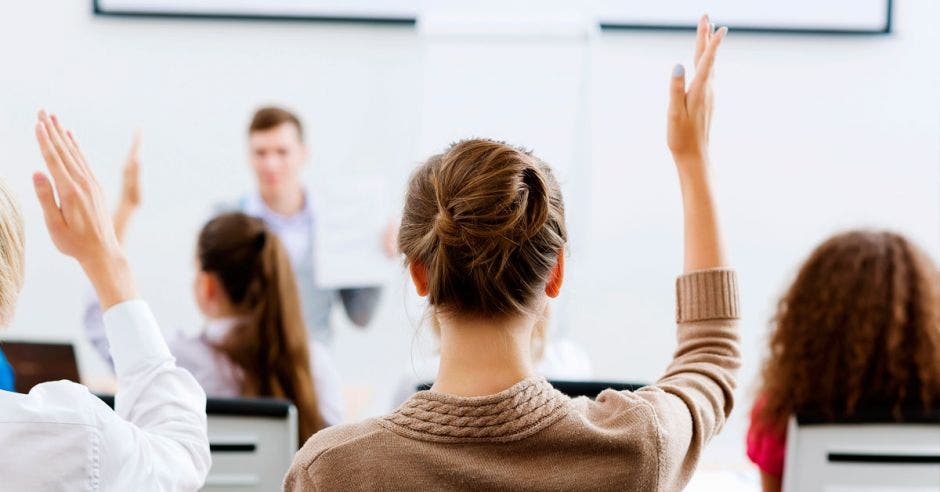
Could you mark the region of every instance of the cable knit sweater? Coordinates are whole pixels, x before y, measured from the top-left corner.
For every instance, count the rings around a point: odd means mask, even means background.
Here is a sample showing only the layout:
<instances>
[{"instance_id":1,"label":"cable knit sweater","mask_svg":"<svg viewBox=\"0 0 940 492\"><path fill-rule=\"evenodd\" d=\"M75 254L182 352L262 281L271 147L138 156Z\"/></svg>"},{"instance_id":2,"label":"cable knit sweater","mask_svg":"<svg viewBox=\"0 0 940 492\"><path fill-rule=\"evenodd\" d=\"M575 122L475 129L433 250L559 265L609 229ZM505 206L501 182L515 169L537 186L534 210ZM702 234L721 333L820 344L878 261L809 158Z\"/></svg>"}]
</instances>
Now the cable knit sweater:
<instances>
[{"instance_id":1,"label":"cable knit sweater","mask_svg":"<svg viewBox=\"0 0 940 492\"><path fill-rule=\"evenodd\" d=\"M631 392L603 391L594 399L565 397L541 377L528 378L497 394L480 397L460 397L429 391L418 392L392 414L355 424L330 427L314 435L297 454L283 484L286 490L615 490L672 491L681 489L688 481L706 443L720 430L731 410L736 370L740 363L737 326L738 308L736 277L731 270L717 269L694 272L677 279L678 348L671 363L656 384ZM629 351L629 336L617 342Z\"/></svg>"}]
</instances>

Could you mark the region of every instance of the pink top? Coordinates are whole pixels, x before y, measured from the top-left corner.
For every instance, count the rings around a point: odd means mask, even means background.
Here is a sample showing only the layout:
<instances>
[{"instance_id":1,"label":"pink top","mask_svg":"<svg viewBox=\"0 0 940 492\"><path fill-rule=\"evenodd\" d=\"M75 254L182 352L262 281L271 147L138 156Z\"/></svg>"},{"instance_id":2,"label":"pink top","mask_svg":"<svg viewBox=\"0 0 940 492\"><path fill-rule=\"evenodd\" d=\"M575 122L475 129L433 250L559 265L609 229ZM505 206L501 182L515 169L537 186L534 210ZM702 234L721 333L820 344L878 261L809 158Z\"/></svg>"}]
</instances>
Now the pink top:
<instances>
[{"instance_id":1,"label":"pink top","mask_svg":"<svg viewBox=\"0 0 940 492\"><path fill-rule=\"evenodd\" d=\"M765 401L764 397L758 397L751 411L751 422L747 435L747 454L751 461L756 464L761 471L769 475L782 479L786 449L786 433L785 429L781 432L771 428L756 418Z\"/></svg>"}]
</instances>

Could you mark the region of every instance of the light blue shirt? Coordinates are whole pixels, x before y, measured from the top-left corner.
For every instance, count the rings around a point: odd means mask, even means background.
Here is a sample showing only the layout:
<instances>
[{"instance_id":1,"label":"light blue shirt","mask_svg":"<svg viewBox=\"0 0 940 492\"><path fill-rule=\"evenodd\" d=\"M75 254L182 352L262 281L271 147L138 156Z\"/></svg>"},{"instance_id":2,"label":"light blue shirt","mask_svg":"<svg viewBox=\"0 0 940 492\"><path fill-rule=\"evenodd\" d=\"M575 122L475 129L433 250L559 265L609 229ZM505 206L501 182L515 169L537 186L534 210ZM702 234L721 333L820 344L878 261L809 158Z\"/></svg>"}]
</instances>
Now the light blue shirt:
<instances>
[{"instance_id":1,"label":"light blue shirt","mask_svg":"<svg viewBox=\"0 0 940 492\"><path fill-rule=\"evenodd\" d=\"M316 281L316 265L314 259L315 215L306 198L302 210L294 215L286 216L274 212L267 206L258 192L240 199L235 207L227 206L216 207L218 213L237 210L254 217L262 219L266 224L279 238L287 251L291 261L298 286L303 314L306 326L313 339L330 346L334 335L330 323L330 315L334 302L341 301L348 317L356 326L364 327L369 323L377 307L381 290L380 286L367 286L337 289L320 287Z\"/></svg>"}]
</instances>

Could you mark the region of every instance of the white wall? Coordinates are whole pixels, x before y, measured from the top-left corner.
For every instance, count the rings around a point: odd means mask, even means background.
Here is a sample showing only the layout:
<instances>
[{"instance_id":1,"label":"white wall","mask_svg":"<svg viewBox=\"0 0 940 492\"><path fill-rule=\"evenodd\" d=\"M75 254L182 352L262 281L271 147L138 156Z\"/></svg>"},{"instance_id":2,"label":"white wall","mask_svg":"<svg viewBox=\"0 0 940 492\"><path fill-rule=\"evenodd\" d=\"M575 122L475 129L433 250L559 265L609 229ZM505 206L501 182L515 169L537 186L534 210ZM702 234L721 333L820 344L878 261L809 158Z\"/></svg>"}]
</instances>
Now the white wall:
<instances>
[{"instance_id":1,"label":"white wall","mask_svg":"<svg viewBox=\"0 0 940 492\"><path fill-rule=\"evenodd\" d=\"M81 339L79 320L84 285L76 265L55 252L42 225L28 175L42 165L32 137L33 114L40 106L57 111L76 131L107 190L117 190L120 165L134 127L144 130L145 205L130 234L129 250L143 292L163 323L194 327L199 320L189 294L192 242L212 203L244 193L253 184L245 162L244 129L253 106L274 100L291 106L304 115L315 155L309 179L333 169L382 170L397 187L426 150L419 136L463 127L460 121L427 121L424 95L434 91L425 86L428 73L459 72L463 62L430 55L424 41L410 28L293 23L216 22L94 18L88 1L21 1L7 6L0 20L0 149L4 150L0 172L19 194L25 210L28 240L28 278L15 322L5 336L80 340L83 371L92 380L104 370ZM833 231L850 226L887 226L911 235L936 258L940 245L940 36L935 26L940 4L931 0L895 1L895 33L875 37L729 35L719 60L712 156L728 248L741 276L744 319L745 367L740 394L747 399L774 301L809 248ZM663 142L666 86L673 63L690 61L691 33L629 32L604 34L588 48L590 98L585 119L589 135L586 162L572 162L563 185L577 213L562 329L589 349L599 378L653 380L666 364L673 347L673 277L681 271L681 216L676 179ZM411 356L416 309L404 293L404 278L391 280L375 324L364 334L340 324L336 352L348 385L360 396L363 415L384 411L392 387ZM494 125L476 124L474 132L487 136L526 135L533 125L552 126L503 107L487 107L485 93L466 98L456 89L448 105L473 100L475 113L492 111ZM530 60L522 44L509 56L492 59L493 73L560 70L543 46L533 45ZM742 405L716 448L739 460L746 407ZM533 91L507 83L524 107L539 107ZM540 149L538 136L516 143Z\"/></svg>"}]
</instances>

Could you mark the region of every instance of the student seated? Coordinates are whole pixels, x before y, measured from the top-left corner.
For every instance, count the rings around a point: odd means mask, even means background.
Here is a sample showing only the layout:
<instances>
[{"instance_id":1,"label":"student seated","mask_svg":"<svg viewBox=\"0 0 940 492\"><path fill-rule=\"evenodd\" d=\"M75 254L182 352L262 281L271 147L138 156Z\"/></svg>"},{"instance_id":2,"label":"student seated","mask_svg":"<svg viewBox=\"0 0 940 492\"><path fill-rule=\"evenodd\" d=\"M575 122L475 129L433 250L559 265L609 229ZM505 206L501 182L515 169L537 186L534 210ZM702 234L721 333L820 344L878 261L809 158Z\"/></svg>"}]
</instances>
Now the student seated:
<instances>
[{"instance_id":1,"label":"student seated","mask_svg":"<svg viewBox=\"0 0 940 492\"><path fill-rule=\"evenodd\" d=\"M411 176L398 239L418 294L428 297L430 314L440 326L440 369L432 389L416 393L393 413L351 425L333 426L313 436L298 453L285 479L286 490L361 490L387 487L408 490L570 490L583 489L680 490L690 478L705 444L718 432L730 412L736 371L739 365L736 275L726 267L708 180L707 137L711 105L708 84L714 56L725 30L713 33L704 17L699 26L697 58L699 70L687 94L681 65L673 71L668 140L677 165L686 211L685 273L677 282L678 350L662 378L653 385L634 392L603 391L594 399L565 397L534 371L531 354L532 331L550 298L559 295L564 275L566 232L562 194L550 168L533 155L502 143L486 140L466 140L431 158Z\"/></svg>"},{"instance_id":2,"label":"student seated","mask_svg":"<svg viewBox=\"0 0 940 492\"><path fill-rule=\"evenodd\" d=\"M217 216L204 226L198 237L196 261L198 270L194 283L196 303L207 321L199 335L191 338L180 329L167 334L170 349L178 364L191 372L210 396L233 397L275 397L290 399L298 409L301 442L321 428L341 422L343 404L338 374L327 349L318 342L308 343L295 281L289 258L278 237L259 219L235 212ZM122 240L131 216L140 203L139 168L135 143L125 168L122 195L115 218L116 237ZM105 337L99 305L93 301L86 308L84 323L89 339L103 357L108 358L108 341Z\"/></svg>"},{"instance_id":3,"label":"student seated","mask_svg":"<svg viewBox=\"0 0 940 492\"><path fill-rule=\"evenodd\" d=\"M32 178L51 238L61 252L76 259L94 287L104 310L104 323L119 384L114 411L82 385L63 380L36 385L27 395L0 391L0 489L21 491L98 490L195 490L202 486L209 469L210 457L206 429L205 394L190 373L176 366L147 303L139 299L129 264L113 232L100 187L71 133L63 130L58 120L40 111L36 134L52 180L38 172ZM24 262L24 229L18 205L6 186L0 180L0 323L9 324L23 280ZM48 299L49 307L56 308L58 300Z\"/></svg>"},{"instance_id":4,"label":"student seated","mask_svg":"<svg viewBox=\"0 0 940 492\"><path fill-rule=\"evenodd\" d=\"M852 231L834 236L819 246L802 265L793 283L780 301L772 323L768 357L763 366L760 392L751 413L751 422L747 438L747 455L760 468L764 492L780 491L782 484L788 418L795 414L811 413L837 422L864 410L883 412L890 418L901 420L902 409L932 411L940 406L940 273L928 257L904 237L890 232Z\"/></svg>"}]
</instances>

